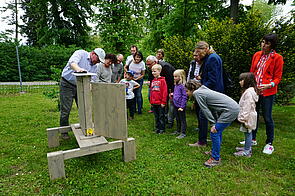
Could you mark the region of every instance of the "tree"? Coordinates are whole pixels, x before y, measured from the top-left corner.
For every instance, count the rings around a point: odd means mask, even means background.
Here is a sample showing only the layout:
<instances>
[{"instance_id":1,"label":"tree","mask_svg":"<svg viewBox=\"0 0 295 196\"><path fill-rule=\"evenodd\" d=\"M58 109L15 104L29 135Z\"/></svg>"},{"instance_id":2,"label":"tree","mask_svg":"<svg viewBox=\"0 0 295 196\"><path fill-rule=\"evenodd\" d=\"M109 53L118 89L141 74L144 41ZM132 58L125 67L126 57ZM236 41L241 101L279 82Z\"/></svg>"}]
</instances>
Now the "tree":
<instances>
[{"instance_id":1,"label":"tree","mask_svg":"<svg viewBox=\"0 0 295 196\"><path fill-rule=\"evenodd\" d=\"M223 5L226 0L210 0L206 1L186 0L168 0L162 1L158 0L148 1L147 18L149 22L146 27L148 34L148 40L145 40L147 47L151 47L151 51L157 48L163 47L161 40L173 36L182 36L184 40L189 37L194 37L195 32L200 28L204 26L206 20L212 17L215 17L221 19L229 15L227 9Z\"/></svg>"},{"instance_id":2,"label":"tree","mask_svg":"<svg viewBox=\"0 0 295 196\"><path fill-rule=\"evenodd\" d=\"M55 44L59 44L67 46L75 44L76 45L84 47L88 44L89 32L91 28L87 24L87 20L92 14L91 4L91 0L75 0L71 1L63 0L24 0L22 7L25 11L23 18L25 25L22 26L22 32L26 34L28 38L28 43L32 45L41 46Z\"/></svg>"},{"instance_id":3,"label":"tree","mask_svg":"<svg viewBox=\"0 0 295 196\"><path fill-rule=\"evenodd\" d=\"M95 5L98 9L92 21L92 22L96 24L96 29L98 29L98 33L102 40L102 44L106 50L116 53L121 53L125 54L129 49L130 45L133 44L138 43L141 38L144 36L143 28L145 5L144 1L140 1L128 0L130 1L122 0L97 0Z\"/></svg>"},{"instance_id":4,"label":"tree","mask_svg":"<svg viewBox=\"0 0 295 196\"><path fill-rule=\"evenodd\" d=\"M146 28L148 33L146 37L145 38L146 43L144 43L146 49L153 51L153 50L157 48L157 49L161 48L161 40L165 39L164 38L165 33L162 27L162 22L161 22L166 15L168 15L171 10L172 5L171 5L169 1L165 0L147 0L147 10L146 8L147 15Z\"/></svg>"},{"instance_id":5,"label":"tree","mask_svg":"<svg viewBox=\"0 0 295 196\"><path fill-rule=\"evenodd\" d=\"M239 6L240 0L230 0L230 17L234 20L232 21L237 22L238 15L239 11ZM268 4L275 4L273 5L282 4L286 4L286 1L288 0L268 0ZM253 2L255 1L253 0L252 0ZM252 4L253 6L253 3Z\"/></svg>"},{"instance_id":6,"label":"tree","mask_svg":"<svg viewBox=\"0 0 295 196\"><path fill-rule=\"evenodd\" d=\"M230 16L236 24L237 21L238 14L239 0L230 0Z\"/></svg>"},{"instance_id":7,"label":"tree","mask_svg":"<svg viewBox=\"0 0 295 196\"><path fill-rule=\"evenodd\" d=\"M259 13L263 22L266 23L268 23L275 15L276 17L277 11L276 6L272 4L268 4L266 0L255 0L251 9L255 12Z\"/></svg>"},{"instance_id":8,"label":"tree","mask_svg":"<svg viewBox=\"0 0 295 196\"><path fill-rule=\"evenodd\" d=\"M10 16L2 17L2 20L6 20L8 23L8 25L12 25L16 28L14 30L12 29L7 29L6 31L2 32L1 31L1 35L2 39L7 40L9 40L9 38L14 32L14 40L17 44L19 41L18 35L19 33L19 27L18 10L18 0L12 0L5 5L7 6L2 7L1 11L0 12L4 13L6 11L11 11L12 14Z\"/></svg>"}]
</instances>

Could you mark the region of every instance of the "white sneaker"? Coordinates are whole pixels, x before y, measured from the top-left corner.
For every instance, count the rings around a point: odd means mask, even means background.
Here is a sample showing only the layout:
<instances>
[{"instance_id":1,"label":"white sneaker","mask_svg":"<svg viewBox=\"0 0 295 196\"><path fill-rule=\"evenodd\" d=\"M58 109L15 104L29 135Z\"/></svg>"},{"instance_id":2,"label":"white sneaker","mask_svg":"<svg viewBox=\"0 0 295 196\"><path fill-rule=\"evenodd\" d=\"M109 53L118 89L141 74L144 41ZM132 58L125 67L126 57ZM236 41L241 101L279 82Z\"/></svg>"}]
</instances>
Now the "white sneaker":
<instances>
[{"instance_id":1,"label":"white sneaker","mask_svg":"<svg viewBox=\"0 0 295 196\"><path fill-rule=\"evenodd\" d=\"M263 153L268 154L272 154L273 150L274 152L274 147L272 145L268 144L266 144L263 150Z\"/></svg>"},{"instance_id":2,"label":"white sneaker","mask_svg":"<svg viewBox=\"0 0 295 196\"><path fill-rule=\"evenodd\" d=\"M256 146L257 145L257 141L256 140L252 140L252 146ZM245 145L245 141L241 141L240 143L241 145Z\"/></svg>"}]
</instances>

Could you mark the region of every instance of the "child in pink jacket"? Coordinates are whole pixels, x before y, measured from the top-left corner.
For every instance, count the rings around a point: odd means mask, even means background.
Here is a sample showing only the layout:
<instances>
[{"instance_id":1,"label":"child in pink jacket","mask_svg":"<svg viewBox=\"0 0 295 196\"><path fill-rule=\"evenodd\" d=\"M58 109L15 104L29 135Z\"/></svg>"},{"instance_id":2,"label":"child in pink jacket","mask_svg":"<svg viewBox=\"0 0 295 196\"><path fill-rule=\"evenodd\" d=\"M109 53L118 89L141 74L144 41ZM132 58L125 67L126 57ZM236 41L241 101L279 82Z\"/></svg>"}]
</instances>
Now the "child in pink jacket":
<instances>
[{"instance_id":1,"label":"child in pink jacket","mask_svg":"<svg viewBox=\"0 0 295 196\"><path fill-rule=\"evenodd\" d=\"M239 78L239 82L243 92L239 102L240 110L238 117L238 121L241 122L240 131L244 132L245 136L245 144L244 148L240 147L235 148L238 152L233 153L236 156L242 156L251 157L252 153L252 148L251 150L252 142L252 130L256 129L257 124L257 120L256 103L258 100L257 87L254 74L250 72L246 72L248 73L244 73L240 74Z\"/></svg>"}]
</instances>

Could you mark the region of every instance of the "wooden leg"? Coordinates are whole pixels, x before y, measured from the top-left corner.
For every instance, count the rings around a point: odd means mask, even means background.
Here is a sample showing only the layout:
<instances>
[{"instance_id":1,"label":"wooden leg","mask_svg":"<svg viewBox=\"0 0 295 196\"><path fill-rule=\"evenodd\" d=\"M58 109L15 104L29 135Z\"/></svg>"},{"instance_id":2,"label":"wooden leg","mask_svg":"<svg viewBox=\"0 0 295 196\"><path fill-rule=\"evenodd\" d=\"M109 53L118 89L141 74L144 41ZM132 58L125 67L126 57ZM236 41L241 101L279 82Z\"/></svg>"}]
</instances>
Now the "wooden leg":
<instances>
[{"instance_id":1,"label":"wooden leg","mask_svg":"<svg viewBox=\"0 0 295 196\"><path fill-rule=\"evenodd\" d=\"M123 160L126 162L128 162L136 159L136 152L135 139L133 138L128 138L127 141L122 142L124 143L123 148Z\"/></svg>"},{"instance_id":2,"label":"wooden leg","mask_svg":"<svg viewBox=\"0 0 295 196\"><path fill-rule=\"evenodd\" d=\"M56 152L52 152L47 154L48 164L49 173L50 175L50 179L53 180L58 178L62 178L65 177L64 160L63 151L58 151Z\"/></svg>"},{"instance_id":3,"label":"wooden leg","mask_svg":"<svg viewBox=\"0 0 295 196\"><path fill-rule=\"evenodd\" d=\"M59 146L60 142L59 144L59 129L57 128L49 128L51 129L47 129L48 143L48 147L50 148Z\"/></svg>"},{"instance_id":4,"label":"wooden leg","mask_svg":"<svg viewBox=\"0 0 295 196\"><path fill-rule=\"evenodd\" d=\"M65 126L61 127L58 127L45 129L47 130L48 142L48 147L50 148L59 146L60 142L59 144L59 134L62 133L67 133L71 131L72 131L71 126ZM74 126L80 126L79 124L75 124Z\"/></svg>"}]
</instances>

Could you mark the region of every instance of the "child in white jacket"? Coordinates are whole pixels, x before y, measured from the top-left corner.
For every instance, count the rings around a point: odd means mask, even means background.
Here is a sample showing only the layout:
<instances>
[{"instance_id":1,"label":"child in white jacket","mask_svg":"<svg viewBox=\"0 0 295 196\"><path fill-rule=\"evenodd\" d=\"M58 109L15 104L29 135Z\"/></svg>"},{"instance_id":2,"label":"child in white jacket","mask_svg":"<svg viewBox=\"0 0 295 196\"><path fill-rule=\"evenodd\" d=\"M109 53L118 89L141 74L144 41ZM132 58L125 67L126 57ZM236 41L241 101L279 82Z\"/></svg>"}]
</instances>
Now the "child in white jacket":
<instances>
[{"instance_id":1,"label":"child in white jacket","mask_svg":"<svg viewBox=\"0 0 295 196\"><path fill-rule=\"evenodd\" d=\"M248 73L244 73L240 74L239 78L239 82L243 92L239 102L240 110L238 117L238 121L241 122L240 131L244 132L245 136L245 144L244 148L240 147L235 148L238 152L233 153L236 156L242 156L251 157L252 153L252 148L251 150L252 142L252 130L256 129L257 124L257 120L256 103L258 100L257 87L254 74L250 72L246 72Z\"/></svg>"}]
</instances>

